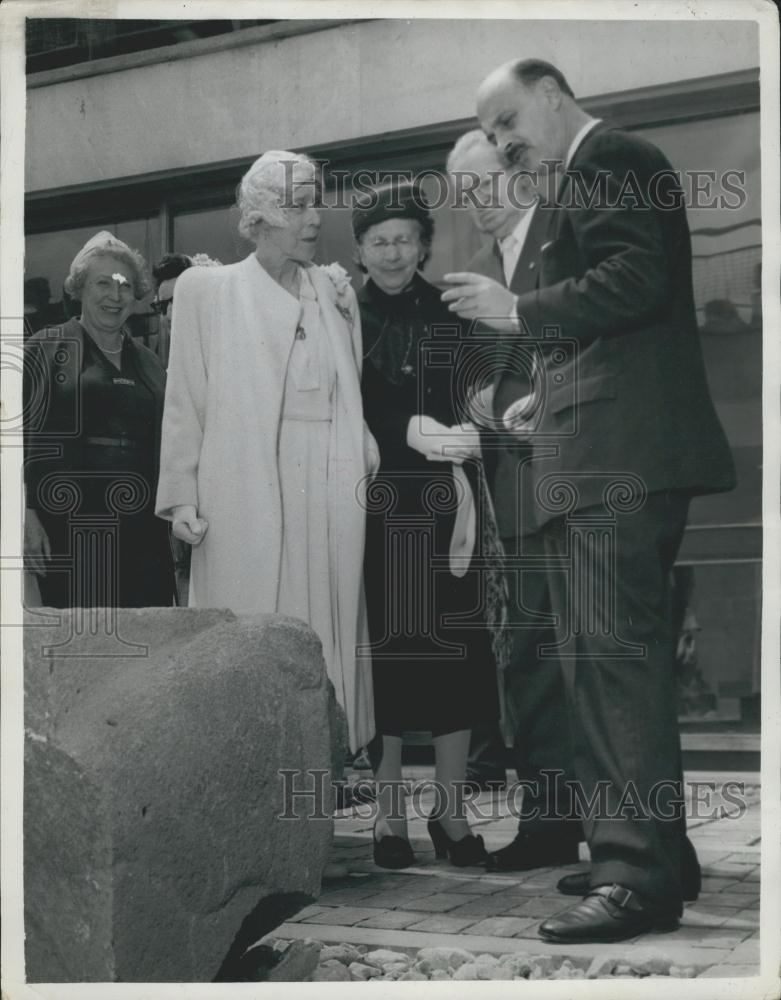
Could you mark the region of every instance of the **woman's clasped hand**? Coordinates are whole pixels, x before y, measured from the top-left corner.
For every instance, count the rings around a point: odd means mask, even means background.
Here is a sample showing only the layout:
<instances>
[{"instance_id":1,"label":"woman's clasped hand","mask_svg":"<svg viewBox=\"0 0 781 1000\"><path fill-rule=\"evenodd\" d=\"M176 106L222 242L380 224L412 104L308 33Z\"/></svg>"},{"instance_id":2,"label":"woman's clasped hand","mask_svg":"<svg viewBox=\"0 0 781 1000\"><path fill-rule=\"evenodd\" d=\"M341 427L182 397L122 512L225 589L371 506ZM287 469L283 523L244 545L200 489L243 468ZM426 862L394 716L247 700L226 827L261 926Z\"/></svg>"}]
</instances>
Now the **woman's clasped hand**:
<instances>
[{"instance_id":1,"label":"woman's clasped hand","mask_svg":"<svg viewBox=\"0 0 781 1000\"><path fill-rule=\"evenodd\" d=\"M411 418L407 428L407 444L430 461L447 462L461 465L465 460L480 458L480 434L474 424L467 422L449 426L444 425L431 416L419 413Z\"/></svg>"}]
</instances>

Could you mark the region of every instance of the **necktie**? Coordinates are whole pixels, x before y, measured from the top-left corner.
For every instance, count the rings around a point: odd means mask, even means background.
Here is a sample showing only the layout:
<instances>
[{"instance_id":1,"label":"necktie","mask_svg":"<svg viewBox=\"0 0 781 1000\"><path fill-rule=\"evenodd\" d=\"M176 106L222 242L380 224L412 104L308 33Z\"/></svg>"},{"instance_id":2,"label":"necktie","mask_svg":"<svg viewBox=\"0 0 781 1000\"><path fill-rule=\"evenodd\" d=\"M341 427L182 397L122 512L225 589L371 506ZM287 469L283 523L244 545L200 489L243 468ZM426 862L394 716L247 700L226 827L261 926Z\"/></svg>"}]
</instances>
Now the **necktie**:
<instances>
[{"instance_id":1,"label":"necktie","mask_svg":"<svg viewBox=\"0 0 781 1000\"><path fill-rule=\"evenodd\" d=\"M509 594L505 571L505 555L498 529L494 508L487 485L484 470L481 463L478 467L478 484L477 512L479 528L480 552L487 566L485 599L486 605L486 622L496 666L500 709L500 726L507 745L512 745L515 729L514 720L509 717L505 696L505 671L508 665L512 648L513 634L509 627Z\"/></svg>"},{"instance_id":2,"label":"necktie","mask_svg":"<svg viewBox=\"0 0 781 1000\"><path fill-rule=\"evenodd\" d=\"M503 263L503 268L505 279L505 283L509 286L517 261L516 250L518 246L518 240L512 233L502 241L501 248Z\"/></svg>"}]
</instances>

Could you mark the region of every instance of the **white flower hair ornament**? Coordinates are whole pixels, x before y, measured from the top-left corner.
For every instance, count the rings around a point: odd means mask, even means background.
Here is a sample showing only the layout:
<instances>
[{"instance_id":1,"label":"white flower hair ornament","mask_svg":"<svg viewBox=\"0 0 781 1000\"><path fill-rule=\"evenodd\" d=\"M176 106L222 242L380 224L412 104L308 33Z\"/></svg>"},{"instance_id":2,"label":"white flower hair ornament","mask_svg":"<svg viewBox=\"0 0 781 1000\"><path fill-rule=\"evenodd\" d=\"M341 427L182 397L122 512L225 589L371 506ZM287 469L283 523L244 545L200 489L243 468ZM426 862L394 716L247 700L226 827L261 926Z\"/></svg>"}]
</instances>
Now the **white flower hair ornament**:
<instances>
[{"instance_id":1,"label":"white flower hair ornament","mask_svg":"<svg viewBox=\"0 0 781 1000\"><path fill-rule=\"evenodd\" d=\"M204 253L196 253L190 257L192 265L198 267L218 267L223 266L221 261L210 257Z\"/></svg>"}]
</instances>

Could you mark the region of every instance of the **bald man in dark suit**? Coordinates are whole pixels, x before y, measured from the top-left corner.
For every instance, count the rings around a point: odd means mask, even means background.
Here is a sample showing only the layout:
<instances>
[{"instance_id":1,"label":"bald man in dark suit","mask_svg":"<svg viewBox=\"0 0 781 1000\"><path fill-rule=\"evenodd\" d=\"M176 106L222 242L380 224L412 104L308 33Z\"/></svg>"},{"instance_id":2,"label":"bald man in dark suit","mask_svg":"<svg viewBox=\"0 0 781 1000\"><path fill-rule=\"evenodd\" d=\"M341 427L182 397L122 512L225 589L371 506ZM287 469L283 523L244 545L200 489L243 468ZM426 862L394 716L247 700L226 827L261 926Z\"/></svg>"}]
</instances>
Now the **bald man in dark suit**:
<instances>
[{"instance_id":1,"label":"bald man in dark suit","mask_svg":"<svg viewBox=\"0 0 781 1000\"><path fill-rule=\"evenodd\" d=\"M709 393L697 328L692 279L691 244L683 195L674 170L659 149L635 135L607 128L580 108L564 75L549 63L535 59L506 64L490 75L478 91L478 118L506 164L550 180L538 217L546 223L535 262L535 284L518 294L483 276L466 273L444 275L452 286L442 296L463 319L490 319L510 344L526 343L543 357L535 408L513 423L515 433L527 434L534 448L532 476L548 567L548 581L573 742L574 764L591 861L589 891L577 905L541 924L540 936L561 943L620 941L649 930L674 928L682 911L686 841L682 810L681 765L669 606L669 577L684 533L690 498L735 487L732 456Z\"/></svg>"}]
</instances>

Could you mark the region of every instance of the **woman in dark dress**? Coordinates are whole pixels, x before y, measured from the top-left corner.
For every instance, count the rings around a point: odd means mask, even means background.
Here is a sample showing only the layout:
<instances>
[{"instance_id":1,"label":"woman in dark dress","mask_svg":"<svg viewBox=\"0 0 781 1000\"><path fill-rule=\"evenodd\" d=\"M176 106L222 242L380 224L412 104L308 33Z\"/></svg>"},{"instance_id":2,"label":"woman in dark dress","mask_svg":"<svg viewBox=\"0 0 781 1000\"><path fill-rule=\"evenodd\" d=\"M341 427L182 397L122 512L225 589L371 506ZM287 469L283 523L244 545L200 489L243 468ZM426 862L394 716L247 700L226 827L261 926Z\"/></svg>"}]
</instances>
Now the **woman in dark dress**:
<instances>
[{"instance_id":1,"label":"woman in dark dress","mask_svg":"<svg viewBox=\"0 0 781 1000\"><path fill-rule=\"evenodd\" d=\"M53 607L135 607L172 605L175 601L174 572L167 525L154 516L165 372L155 355L130 337L124 326L135 302L150 290L142 257L106 231L90 239L73 261L65 288L81 302L81 314L61 326L40 330L26 345L25 377L26 485L25 550L27 568L37 574L42 604Z\"/></svg>"},{"instance_id":2,"label":"woman in dark dress","mask_svg":"<svg viewBox=\"0 0 781 1000\"><path fill-rule=\"evenodd\" d=\"M456 805L456 785L464 780L472 725L494 721L498 714L496 675L489 633L485 625L485 579L471 564L476 545L481 548L484 493L480 488L479 443L474 427L461 424L455 400L452 365L427 363L422 343L439 334L451 348L461 328L440 301L440 292L417 273L428 255L434 225L418 191L400 185L373 190L352 212L360 264L370 277L358 295L364 348L362 383L365 419L380 448L380 469L367 492L366 590L372 651L376 738L370 749L379 791L374 847L375 861L385 867L403 867L414 862L402 804L393 800L401 788L402 731L427 730L433 735L440 803L428 826L438 857L448 854L455 865L479 864L485 856L482 838L471 835L463 808Z\"/></svg>"}]
</instances>

